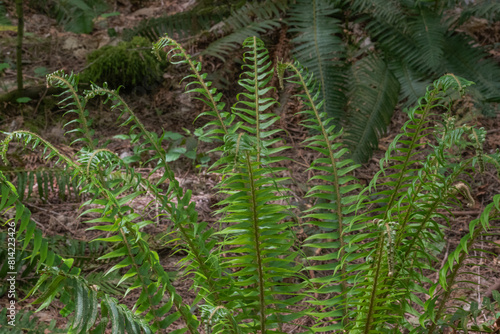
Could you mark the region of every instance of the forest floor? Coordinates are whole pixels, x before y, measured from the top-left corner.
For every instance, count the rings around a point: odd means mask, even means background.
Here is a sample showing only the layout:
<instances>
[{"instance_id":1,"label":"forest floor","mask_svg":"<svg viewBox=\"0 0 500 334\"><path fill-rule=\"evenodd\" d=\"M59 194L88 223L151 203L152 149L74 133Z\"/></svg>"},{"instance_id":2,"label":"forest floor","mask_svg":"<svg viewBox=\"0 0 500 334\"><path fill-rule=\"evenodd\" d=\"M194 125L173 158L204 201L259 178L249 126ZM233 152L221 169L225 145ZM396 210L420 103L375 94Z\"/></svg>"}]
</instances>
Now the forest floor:
<instances>
[{"instance_id":1,"label":"forest floor","mask_svg":"<svg viewBox=\"0 0 500 334\"><path fill-rule=\"evenodd\" d=\"M92 50L114 42L107 34L107 27L113 27L117 32L136 26L143 18L182 11L192 5L193 1L142 1L143 7L132 6L127 0L115 1L120 15L108 18L106 24L98 25L90 35L80 35L63 31L50 17L34 12L25 6L26 36L23 50L25 86L45 84L45 74L61 69L78 72L85 66L85 56ZM126 100L144 122L148 130L158 133L165 131L185 133L183 129L193 131L208 120L202 118L196 119L203 107L201 103L182 94L183 88L170 82L178 82L187 74L184 68L170 66L165 76L165 83L147 94L125 96ZM7 131L29 129L40 134L68 154L72 155L77 151L69 145L69 139L63 136L64 112L56 106L57 98L46 97L23 104L0 104L0 130ZM45 237L59 235L80 240L91 240L96 235L87 231L88 226L80 223L86 217L81 217L80 202L75 200L62 202L56 196L46 201L33 196L27 204ZM500 189L500 180L492 168L488 168L484 175L474 180L469 180L472 195L475 200L474 206L456 211L450 227L446 232L446 251L452 251L467 231L469 222L478 217L484 207ZM216 223L217 217L213 216L211 207L218 202L214 189L217 180L203 169L197 168L191 159L182 158L174 162L173 167L182 185L193 190L193 198L197 203L200 220ZM469 276L472 281L480 280L482 288L467 293L464 297L470 300L479 300L487 290L500 280L500 271L491 268L499 268L500 240L491 240L499 246L485 242L483 246L492 253L471 269L482 277ZM119 155L131 151L130 147L112 138L123 131L116 126L116 116L97 102L89 106L91 117L95 117L96 135L103 140L111 140L109 147ZM389 144L399 132L408 116L399 109L394 115L385 136L380 140L379 149L369 161L356 170L356 175L366 186L379 169L379 162ZM296 147L309 135L299 124L301 119L297 112L299 107L294 99L289 99L282 110L280 124L287 132L286 142ZM315 153L296 148L295 162L288 166L294 179L297 205L308 205L299 184L304 184L311 175L305 169L316 157ZM484 153L491 153L500 148L500 116L484 117L478 113L473 120L477 127L484 127L487 131ZM173 253L170 247L158 245L158 251L168 272L176 272L182 255ZM16 33L7 31L0 31L0 50L14 62ZM7 69L0 78L0 95L15 88L16 74L14 69ZM59 314L55 304L36 315L44 320L58 319L61 328L67 320ZM38 154L25 154L22 158L24 168L33 169L45 164ZM188 289L189 285L185 280L176 280L176 288L188 302L193 300L196 292ZM224 65L217 58L204 59L205 69L218 68ZM17 304L22 309L37 309L31 303L34 297ZM164 233L169 227L160 225L150 229L150 233ZM132 294L120 302L130 305L138 295ZM110 267L107 263L92 270L105 271ZM465 158L475 154L472 150L462 152ZM235 96L235 87L229 89L228 96ZM500 36L482 36L500 40ZM0 298L0 305L5 302L5 296ZM288 331L292 333L296 330L292 325ZM200 146L200 151L208 148ZM8 10L13 14L13 7Z\"/></svg>"}]
</instances>

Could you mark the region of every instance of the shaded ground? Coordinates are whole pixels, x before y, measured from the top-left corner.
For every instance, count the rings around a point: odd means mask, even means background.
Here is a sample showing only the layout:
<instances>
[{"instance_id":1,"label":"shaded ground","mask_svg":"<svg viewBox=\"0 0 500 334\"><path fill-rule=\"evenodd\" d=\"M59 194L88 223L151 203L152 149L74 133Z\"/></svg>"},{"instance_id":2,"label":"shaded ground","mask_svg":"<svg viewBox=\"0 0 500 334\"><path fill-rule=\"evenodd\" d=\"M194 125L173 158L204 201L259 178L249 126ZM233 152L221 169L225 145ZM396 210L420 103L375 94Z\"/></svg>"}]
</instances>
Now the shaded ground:
<instances>
[{"instance_id":1,"label":"shaded ground","mask_svg":"<svg viewBox=\"0 0 500 334\"><path fill-rule=\"evenodd\" d=\"M79 35L62 31L51 18L31 12L26 7L26 38L24 46L25 71L25 86L44 84L43 72L49 73L59 69L78 72L85 66L85 56L91 50L114 42L107 34L107 27L114 27L118 32L124 28L135 26L142 18L169 12L181 11L193 3L180 1L156 1L139 8L126 1L117 1L117 9L123 14L108 19L107 25L97 26L92 35ZM196 116L204 109L202 104L182 94L182 88L177 84L186 73L183 68L175 67L165 74L165 84L147 95L125 97L144 122L148 129L158 133L164 130L183 133L183 128L193 130L208 120L201 118L195 122ZM69 140L64 136L62 113L56 106L57 98L46 98L42 100L34 100L21 106L9 104L1 105L0 129L8 131L27 129L39 133L69 155L76 151L68 146ZM92 240L97 234L84 231L88 227L78 223L82 220L79 201L61 201L55 197L45 203L35 196L27 205L45 236L62 235L81 240ZM277 97L284 102L279 111L282 117L280 124L287 132L287 143L298 148L294 152L295 163L287 165L295 182L293 189L298 207L306 207L310 204L304 199L304 191L300 188L311 176L306 170L312 161L316 159L316 153L298 149L299 144L307 137L306 131L299 125L301 118L295 113L300 109L295 100L285 98L292 93L286 90ZM479 179L469 180L475 203L473 207L454 212L455 216L447 233L447 252L453 250L468 229L468 223L479 215L483 208L500 189L500 180L491 167ZM176 174L183 186L192 190L202 221L216 222L212 207L218 200L213 187L219 182L214 176L196 168L191 160L183 158L173 164ZM498 256L500 248L485 241L481 246L492 251L490 255L471 269L481 275L482 288L463 296L469 300L479 300L500 278L498 270ZM355 172L359 179L367 184L378 170L378 164L385 150L407 119L403 112L396 111L386 136L380 142L379 149L372 159ZM104 140L122 132L115 124L116 116L96 102L90 106L91 115L96 119L96 134ZM491 153L500 148L500 117L488 118L478 116L471 120L489 131L483 152ZM167 271L176 272L182 254L173 254L171 247L158 242L155 246ZM4 30L0 35L0 50L14 59L16 34ZM7 70L1 79L0 94L15 87L15 71ZM175 286L188 303L195 298L194 291L187 289L190 285L188 281L177 280ZM58 319L62 327L66 321L52 305L37 315L43 319ZM35 168L44 164L36 154L26 154L21 157L25 168ZM109 148L119 154L126 153L132 149L118 140L112 140ZM168 232L168 226L148 226L151 235ZM214 59L206 59L205 65L208 71L223 65ZM493 26L487 36L478 39L499 38L499 30ZM25 309L34 309L31 298L17 305ZM137 296L133 293L120 302L132 305ZM134 203L138 208L144 207L148 200L145 196ZM92 270L104 271L110 266L106 263ZM476 153L467 150L462 156L469 157ZM287 332L292 333L298 329L292 324ZM279 33L273 38L278 45L280 41ZM498 57L498 50L491 50L492 56ZM470 275L470 281L478 281L477 277ZM500 246L499 239L490 239ZM273 46L268 47L273 50L280 49ZM202 145L199 150L209 149ZM432 275L431 280L435 281L437 277ZM4 302L5 296L0 299L0 303ZM233 91L227 96L234 96ZM305 234L298 237L305 239Z\"/></svg>"}]
</instances>

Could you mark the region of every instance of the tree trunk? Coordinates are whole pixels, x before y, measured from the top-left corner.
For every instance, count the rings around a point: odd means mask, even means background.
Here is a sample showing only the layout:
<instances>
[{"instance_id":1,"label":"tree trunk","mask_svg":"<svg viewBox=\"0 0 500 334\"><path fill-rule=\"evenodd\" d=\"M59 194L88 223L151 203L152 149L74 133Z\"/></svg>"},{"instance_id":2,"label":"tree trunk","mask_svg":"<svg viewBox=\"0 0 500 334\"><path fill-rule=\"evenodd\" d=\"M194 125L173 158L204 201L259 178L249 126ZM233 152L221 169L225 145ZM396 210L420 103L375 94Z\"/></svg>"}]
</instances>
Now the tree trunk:
<instances>
[{"instance_id":1,"label":"tree trunk","mask_svg":"<svg viewBox=\"0 0 500 334\"><path fill-rule=\"evenodd\" d=\"M17 79L18 91L22 93L23 87L22 64L22 47L23 39L24 25L23 4L23 0L16 0L16 10L18 18L17 41L16 55L17 63Z\"/></svg>"}]
</instances>

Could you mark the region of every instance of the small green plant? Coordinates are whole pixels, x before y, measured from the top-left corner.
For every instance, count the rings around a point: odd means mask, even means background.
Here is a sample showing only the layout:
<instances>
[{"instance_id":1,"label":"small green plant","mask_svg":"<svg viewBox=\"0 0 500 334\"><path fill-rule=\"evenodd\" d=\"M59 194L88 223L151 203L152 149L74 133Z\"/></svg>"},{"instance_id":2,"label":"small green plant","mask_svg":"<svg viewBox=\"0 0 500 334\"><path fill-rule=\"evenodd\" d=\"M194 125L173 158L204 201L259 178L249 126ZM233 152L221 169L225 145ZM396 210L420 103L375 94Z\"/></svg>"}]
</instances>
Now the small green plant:
<instances>
[{"instance_id":1,"label":"small green plant","mask_svg":"<svg viewBox=\"0 0 500 334\"><path fill-rule=\"evenodd\" d=\"M0 73L3 73L4 70L10 68L10 65L7 63L0 63Z\"/></svg>"},{"instance_id":2,"label":"small green plant","mask_svg":"<svg viewBox=\"0 0 500 334\"><path fill-rule=\"evenodd\" d=\"M22 103L27 103L31 101L32 99L28 97L19 97L21 98L17 98L16 101L17 102L21 104Z\"/></svg>"},{"instance_id":3,"label":"small green plant","mask_svg":"<svg viewBox=\"0 0 500 334\"><path fill-rule=\"evenodd\" d=\"M320 88L311 75L297 63L278 63L277 70L280 80L297 86L297 98L303 102L303 125L313 134L302 143L302 149L315 151L320 155L308 166L312 173L305 198L311 207L298 213L292 204L291 180L283 153L293 149L285 144L278 117L270 109L277 101L266 94L274 88L268 85L275 70L263 42L254 36L244 41L244 72L238 82L243 90L237 97L237 103L229 108L201 70L201 63L189 56L179 43L166 36L154 44L154 52L160 56L166 47L173 63L187 66L191 73L185 77L187 92L196 94L209 108L202 115L212 119L198 131L200 139L216 141L220 146L214 150L220 157L210 168L221 181L217 188L222 198L217 207L220 219L214 226L200 220L191 191L181 187L170 165L168 135L159 135L148 130L117 92L94 84L82 96L77 92L78 77L59 71L47 76L48 84L65 89L62 98L74 119L68 123L77 138L71 145L80 144L76 159L69 158L38 135L23 130L8 133L0 146L0 152L5 160L9 144L16 139L31 148L41 147L46 159L64 168L79 181L80 191L87 199L82 216L90 229L105 233L93 241L110 246L100 253L99 261L112 261L106 275L89 278L71 256L61 257L37 228L14 186L0 172L1 210L16 212L5 223L16 228L17 242L22 245L23 257L41 277L28 294L39 296L35 301L43 309L57 299L65 306L60 313L69 317L68 333L104 333L109 325L113 333L258 333L288 333L290 326L301 328L302 333L438 333L445 329L490 331L499 300L495 292L495 303L485 299L482 306L452 295L469 260L487 254L476 242L494 231L491 222L500 220L500 194L495 195L476 219L471 220L459 244L447 254L443 247L452 212L473 199L466 178L498 164L499 154L488 155L481 149L486 135L484 129L456 124L450 113L451 101L459 98L473 83L450 73L434 81L416 106L407 112L409 118L380 161L380 170L367 187L363 187L353 173L359 166L346 157L348 151L339 141L340 135L318 98ZM88 100L104 95L139 152L148 152L148 161L154 166L147 176L141 174L102 144L94 134L86 107ZM186 253L181 263L184 278L195 291L196 298L190 305L181 298L172 281L177 278L165 271L159 254L153 249L145 227L154 223L150 217L172 226L170 242ZM126 294L137 289L138 295L132 310L117 302L124 295L104 284L118 275L120 284L129 283ZM131 202L146 193L154 198L146 207L156 209L136 211ZM312 231L302 243L296 236L297 228L311 227ZM490 315L486 322L476 323L479 309ZM474 148L475 156L464 157L461 150L466 147ZM174 330L171 325L177 320L183 323L182 328ZM458 312L448 310L450 302L456 302ZM436 273L436 281L429 280L426 273Z\"/></svg>"},{"instance_id":4,"label":"small green plant","mask_svg":"<svg viewBox=\"0 0 500 334\"><path fill-rule=\"evenodd\" d=\"M121 42L116 46L105 46L90 53L87 60L88 65L81 75L82 81L91 82L101 85L107 83L110 87L116 89L122 84L127 91L146 91L157 85L163 73L166 62L157 62L150 51L150 42L143 38L139 37L135 37L131 42Z\"/></svg>"},{"instance_id":5,"label":"small green plant","mask_svg":"<svg viewBox=\"0 0 500 334\"><path fill-rule=\"evenodd\" d=\"M197 152L198 142L197 136L199 137L202 132L201 130L197 130L192 134L189 130L185 129L187 137L179 133L168 131L163 131L162 136L168 143L165 158L167 162L172 162L177 160L182 156L205 165L210 159L208 155L203 153ZM128 164L135 163L141 163L147 160L148 151L143 149L139 146L135 146L133 145L141 140L136 134L129 135L118 135L113 138L128 140L132 145L132 154L128 154L124 157L122 157L123 161Z\"/></svg>"}]
</instances>

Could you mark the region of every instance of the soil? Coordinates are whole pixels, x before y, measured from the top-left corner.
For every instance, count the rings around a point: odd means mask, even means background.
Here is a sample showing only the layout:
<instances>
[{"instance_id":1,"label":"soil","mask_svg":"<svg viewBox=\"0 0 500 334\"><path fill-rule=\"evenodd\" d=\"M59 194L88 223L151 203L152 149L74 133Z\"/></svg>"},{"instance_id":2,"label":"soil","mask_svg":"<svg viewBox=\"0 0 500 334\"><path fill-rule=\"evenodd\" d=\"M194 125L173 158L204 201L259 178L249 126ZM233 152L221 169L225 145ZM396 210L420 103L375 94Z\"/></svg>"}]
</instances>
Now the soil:
<instances>
[{"instance_id":1,"label":"soil","mask_svg":"<svg viewBox=\"0 0 500 334\"><path fill-rule=\"evenodd\" d=\"M121 13L117 16L113 16L96 25L92 33L88 35L66 32L51 18L25 6L25 24L26 36L23 49L25 87L45 84L44 74L63 69L67 72L79 72L85 67L85 55L94 49L118 42L107 35L107 29L112 26L117 32L136 26L142 19L185 10L193 5L194 1L171 0L148 1L116 0L113 9ZM157 133L164 131L184 133L184 129L193 131L208 119L197 117L203 109L203 103L182 94L183 88L177 84L186 73L185 68L170 66L163 84L147 94L123 96L134 111L139 114L148 129ZM63 111L56 106L57 99L42 93L44 99L36 99L21 105L9 103L0 105L0 129L4 131L27 129L40 134L69 155L74 154L75 149L69 146L69 138L64 136L62 126L64 122ZM89 217L81 217L80 201L74 199L63 202L55 196L46 202L35 196L27 204L45 237L60 235L84 241L94 239L98 234L87 231L88 226L79 223ZM471 207L456 211L446 234L446 251L450 252L455 249L461 238L468 230L468 224L480 214L485 206L500 189L500 180L491 165L479 179L470 180L471 192L476 203ZM191 160L182 158L173 165L179 180L184 187L191 189L198 208L200 221L216 222L218 218L212 215L213 207L219 199L213 188L219 181L203 169L196 168ZM470 268L473 273L481 276L468 275L465 279L480 283L482 287L461 296L469 300L478 300L500 280L498 265L500 250L500 238L492 236L482 241L480 247L488 249L491 253L485 257L470 261L479 261ZM116 116L97 101L90 105L91 116L95 118L96 135L103 140L112 140L108 148L120 155L130 152L131 148L112 137L123 132L116 125ZM379 169L379 162L388 146L407 119L406 114L397 109L387 130L387 135L380 140L379 149L372 158L355 172L357 177L367 184ZM299 124L301 117L295 113L299 107L294 99L285 100L290 91L284 91L279 96L284 103L280 111L282 118L280 124L287 132L287 142L296 147L308 136L307 132ZM316 153L297 149L296 162L287 166L295 180L296 204L308 206L299 184L304 184L311 175L305 168L316 158ZM484 146L484 153L492 153L500 148L500 116L486 117L477 115L473 120L478 127L484 127L487 131L487 140ZM177 272L182 254L174 252L171 247L160 244L156 246L167 272ZM0 50L11 62L15 62L16 33L11 31L0 31ZM16 69L7 69L0 77L0 95L16 88ZM54 304L36 315L46 322L57 318L58 327L64 327L68 319L62 317ZM195 291L189 289L189 277L175 282L176 289L189 304L195 297ZM474 26L478 41L491 43L492 39L499 41L500 29L491 26L486 36L479 34L481 30ZM45 164L37 154L27 154L22 157L24 168L36 168ZM274 51L283 49L283 34L275 33L268 36L276 44L267 46ZM203 59L205 68L209 71L224 66L219 60L208 57ZM153 235L166 232L169 226L153 225L146 230ZM34 310L33 297L18 303L18 308ZM131 307L137 297L137 293L132 293L119 301ZM149 199L143 196L134 202L138 209L145 207ZM289 334L300 331L298 324L291 324L286 330ZM12 4L6 3L7 9L13 19L15 11ZM93 271L106 271L110 263L104 263ZM492 49L492 56L499 58L498 50ZM476 154L471 150L464 153L464 157ZM208 150L211 146L201 145L200 150ZM7 299L4 295L0 300L3 305ZM437 276L431 274L430 280L435 281ZM226 96L236 96L230 90ZM236 77L228 77L231 83ZM146 167L142 172L149 172Z\"/></svg>"}]
</instances>

